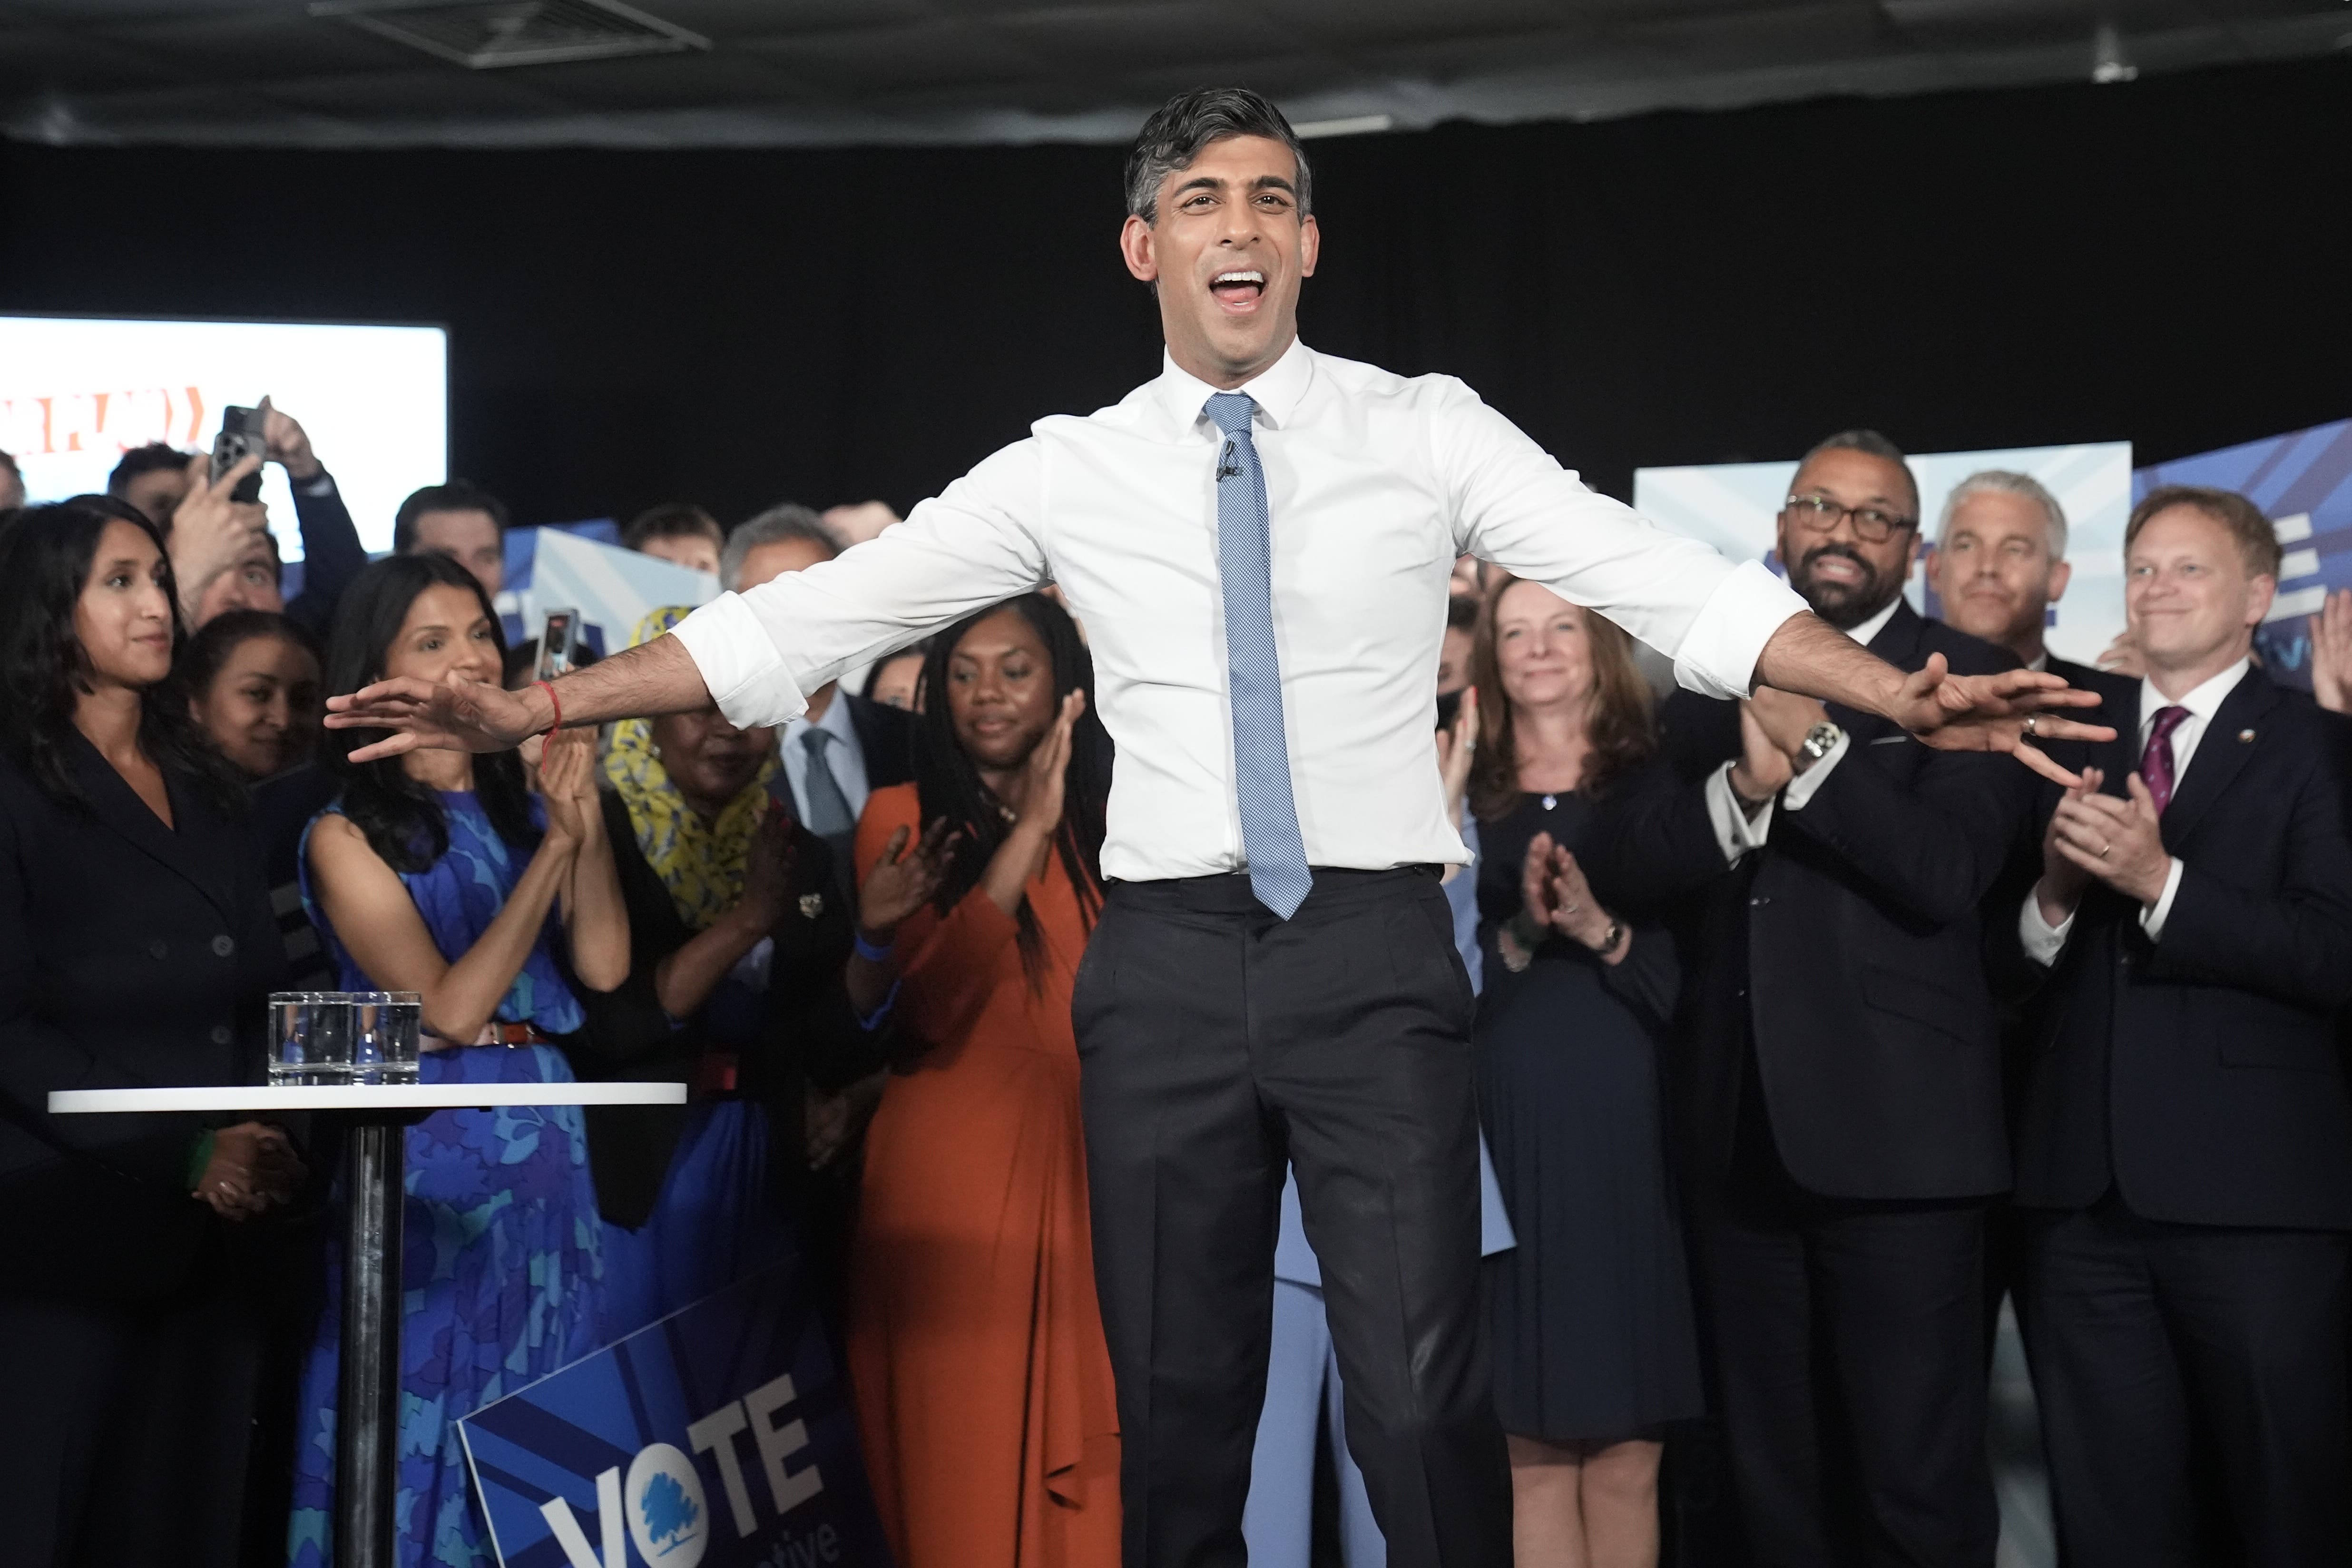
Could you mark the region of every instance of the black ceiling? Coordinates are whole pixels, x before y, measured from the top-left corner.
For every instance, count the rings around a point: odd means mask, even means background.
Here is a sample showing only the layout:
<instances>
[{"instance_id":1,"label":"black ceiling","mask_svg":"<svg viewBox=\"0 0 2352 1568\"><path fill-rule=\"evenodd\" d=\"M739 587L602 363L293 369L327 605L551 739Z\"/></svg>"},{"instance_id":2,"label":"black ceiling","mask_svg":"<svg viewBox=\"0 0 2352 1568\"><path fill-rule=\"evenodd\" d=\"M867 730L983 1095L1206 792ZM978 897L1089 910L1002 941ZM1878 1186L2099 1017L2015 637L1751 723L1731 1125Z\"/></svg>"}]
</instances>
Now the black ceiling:
<instances>
[{"instance_id":1,"label":"black ceiling","mask_svg":"<svg viewBox=\"0 0 2352 1568\"><path fill-rule=\"evenodd\" d=\"M12 138L57 143L148 142L302 146L740 146L1124 140L1151 104L1182 87L1236 80L1275 94L1296 120L1336 130L1420 127L1448 119L1601 118L1665 107L1714 108L1832 94L1886 95L2170 70L2209 64L2319 55L2352 47L2352 5L2336 0L635 0L642 9L708 42L675 52L585 62L473 70L282 0L0 0L0 121ZM506 15L528 13L534 0L489 0Z\"/></svg>"}]
</instances>

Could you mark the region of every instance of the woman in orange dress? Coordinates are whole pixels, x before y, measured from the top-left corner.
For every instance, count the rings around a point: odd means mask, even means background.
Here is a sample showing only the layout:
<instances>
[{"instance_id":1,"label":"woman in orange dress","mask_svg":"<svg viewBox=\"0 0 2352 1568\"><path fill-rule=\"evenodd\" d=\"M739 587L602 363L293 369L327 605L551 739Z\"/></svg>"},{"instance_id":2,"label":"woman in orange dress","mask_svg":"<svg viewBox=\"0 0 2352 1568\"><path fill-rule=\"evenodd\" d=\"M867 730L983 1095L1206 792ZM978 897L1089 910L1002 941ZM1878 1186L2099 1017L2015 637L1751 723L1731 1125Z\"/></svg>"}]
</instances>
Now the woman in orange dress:
<instances>
[{"instance_id":1,"label":"woman in orange dress","mask_svg":"<svg viewBox=\"0 0 2352 1568\"><path fill-rule=\"evenodd\" d=\"M860 1212L852 1258L847 1350L869 1479L900 1568L1117 1568L1119 1559L1118 1450L1112 1377L1095 1291L1076 1045L1069 1016L1073 981L1096 911L1112 744L1087 703L1092 664L1070 618L1053 600L1033 595L969 619L937 640L926 661L915 783L874 792L859 826L860 934L848 979L862 1016L887 1009L921 1054L888 1080L867 1136Z\"/></svg>"}]
</instances>

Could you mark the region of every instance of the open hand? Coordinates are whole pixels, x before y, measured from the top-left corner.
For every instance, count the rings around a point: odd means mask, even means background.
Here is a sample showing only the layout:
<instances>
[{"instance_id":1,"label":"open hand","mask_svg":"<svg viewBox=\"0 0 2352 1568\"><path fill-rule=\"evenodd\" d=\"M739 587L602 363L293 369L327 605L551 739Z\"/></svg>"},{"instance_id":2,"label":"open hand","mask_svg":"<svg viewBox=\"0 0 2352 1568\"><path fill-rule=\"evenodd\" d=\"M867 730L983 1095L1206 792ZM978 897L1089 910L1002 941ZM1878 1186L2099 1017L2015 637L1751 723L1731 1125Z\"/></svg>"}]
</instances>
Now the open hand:
<instances>
[{"instance_id":1,"label":"open hand","mask_svg":"<svg viewBox=\"0 0 2352 1568\"><path fill-rule=\"evenodd\" d=\"M324 724L331 729L375 728L393 731L385 738L352 751L351 760L355 763L398 755L421 748L489 752L511 749L546 726L530 700L536 687L512 692L494 684L469 680L453 671L441 684L408 676L382 680L351 694L328 697Z\"/></svg>"},{"instance_id":2,"label":"open hand","mask_svg":"<svg viewBox=\"0 0 2352 1568\"><path fill-rule=\"evenodd\" d=\"M542 742L537 764L537 782L551 829L576 844L586 841L594 830L588 817L601 809L594 778L594 748L590 731L583 729L554 732Z\"/></svg>"},{"instance_id":3,"label":"open hand","mask_svg":"<svg viewBox=\"0 0 2352 1568\"><path fill-rule=\"evenodd\" d=\"M2043 872L2033 891L2044 923L2054 929L2074 914L2091 879L2090 875L2062 852L2059 847L2059 813L2054 810L2045 827L2042 842ZM2080 784L2068 790L2061 804L2099 792L2105 782L2102 769L2084 768Z\"/></svg>"},{"instance_id":4,"label":"open hand","mask_svg":"<svg viewBox=\"0 0 2352 1568\"><path fill-rule=\"evenodd\" d=\"M1450 825L1460 825L1479 728L1475 687L1464 688L1453 724L1436 732L1436 752Z\"/></svg>"},{"instance_id":5,"label":"open hand","mask_svg":"<svg viewBox=\"0 0 2352 1568\"><path fill-rule=\"evenodd\" d=\"M2327 595L2319 613L2309 617L2314 694L2320 706L2338 713L2352 713L2352 588L2343 588Z\"/></svg>"},{"instance_id":6,"label":"open hand","mask_svg":"<svg viewBox=\"0 0 2352 1568\"><path fill-rule=\"evenodd\" d=\"M2128 800L2098 794L2072 794L2061 802L2052 822L2055 850L2081 871L2149 909L2161 898L2172 861L2163 844L2155 802L2137 772L2127 778Z\"/></svg>"},{"instance_id":7,"label":"open hand","mask_svg":"<svg viewBox=\"0 0 2352 1568\"><path fill-rule=\"evenodd\" d=\"M1942 750L2009 752L2036 772L2072 790L2081 781L2043 752L2034 742L2053 739L2113 740L2113 729L2063 717L2060 710L2099 706L2098 694L2071 688L2057 675L2018 669L1983 676L1952 676L1942 654L1933 654L1922 669L1907 677L1888 715L1922 742Z\"/></svg>"},{"instance_id":8,"label":"open hand","mask_svg":"<svg viewBox=\"0 0 2352 1568\"><path fill-rule=\"evenodd\" d=\"M1066 768L1071 755L1075 724L1086 708L1087 693L1082 689L1071 690L1064 700L1054 725L1032 752L1024 766L1024 783L1018 825L1040 832L1050 833L1061 821L1064 805Z\"/></svg>"},{"instance_id":9,"label":"open hand","mask_svg":"<svg viewBox=\"0 0 2352 1568\"><path fill-rule=\"evenodd\" d=\"M911 829L903 826L898 828L870 869L859 893L858 923L871 943L880 946L899 923L935 897L950 866L960 837L943 817L932 822L910 849Z\"/></svg>"}]
</instances>

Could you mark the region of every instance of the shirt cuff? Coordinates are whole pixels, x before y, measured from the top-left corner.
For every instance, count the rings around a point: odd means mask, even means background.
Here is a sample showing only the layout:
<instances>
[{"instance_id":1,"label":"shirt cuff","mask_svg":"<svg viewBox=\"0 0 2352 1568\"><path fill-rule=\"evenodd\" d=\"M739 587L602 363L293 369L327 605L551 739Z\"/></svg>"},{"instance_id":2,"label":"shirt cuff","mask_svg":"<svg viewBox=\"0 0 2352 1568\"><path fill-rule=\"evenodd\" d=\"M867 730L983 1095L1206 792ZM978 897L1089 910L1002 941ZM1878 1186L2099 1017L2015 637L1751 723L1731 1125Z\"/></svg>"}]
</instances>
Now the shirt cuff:
<instances>
[{"instance_id":1,"label":"shirt cuff","mask_svg":"<svg viewBox=\"0 0 2352 1568\"><path fill-rule=\"evenodd\" d=\"M314 499L320 499L335 493L335 483L331 473L322 468L318 473L307 480L290 481L290 487L297 494Z\"/></svg>"},{"instance_id":2,"label":"shirt cuff","mask_svg":"<svg viewBox=\"0 0 2352 1568\"><path fill-rule=\"evenodd\" d=\"M2183 861L2176 856L2171 858L2169 868L2164 889L2154 905L2141 913L2140 920L2142 930L2151 942L2159 942L2166 922L2182 882L2185 869Z\"/></svg>"},{"instance_id":3,"label":"shirt cuff","mask_svg":"<svg viewBox=\"0 0 2352 1568\"><path fill-rule=\"evenodd\" d=\"M2019 921L2019 936L2025 953L2034 963L2045 968L2053 966L2063 951L2075 917L2071 914L2055 927L2049 924L2041 912L2037 896L2030 889L2021 906Z\"/></svg>"},{"instance_id":4,"label":"shirt cuff","mask_svg":"<svg viewBox=\"0 0 2352 1568\"><path fill-rule=\"evenodd\" d=\"M1675 657L1676 679L1684 688L1718 698L1747 697L1756 683L1757 665L1766 643L1789 618L1808 609L1807 604L1759 561L1741 562L1717 587L1697 616Z\"/></svg>"},{"instance_id":5,"label":"shirt cuff","mask_svg":"<svg viewBox=\"0 0 2352 1568\"><path fill-rule=\"evenodd\" d=\"M1830 773L1851 748L1852 736L1842 730L1839 739L1831 749L1801 773L1797 773L1780 793L1780 805L1792 811L1801 810L1819 790Z\"/></svg>"},{"instance_id":6,"label":"shirt cuff","mask_svg":"<svg viewBox=\"0 0 2352 1568\"><path fill-rule=\"evenodd\" d=\"M739 728L780 727L806 712L806 698L785 667L782 656L761 619L737 593L729 593L698 608L671 631L693 658L711 697L727 719Z\"/></svg>"},{"instance_id":7,"label":"shirt cuff","mask_svg":"<svg viewBox=\"0 0 2352 1568\"><path fill-rule=\"evenodd\" d=\"M1733 764L1727 763L1708 777L1705 789L1709 819L1715 830L1717 841L1728 864L1736 864L1745 854L1763 847L1768 837L1774 805L1768 801L1751 822L1728 779Z\"/></svg>"}]
</instances>

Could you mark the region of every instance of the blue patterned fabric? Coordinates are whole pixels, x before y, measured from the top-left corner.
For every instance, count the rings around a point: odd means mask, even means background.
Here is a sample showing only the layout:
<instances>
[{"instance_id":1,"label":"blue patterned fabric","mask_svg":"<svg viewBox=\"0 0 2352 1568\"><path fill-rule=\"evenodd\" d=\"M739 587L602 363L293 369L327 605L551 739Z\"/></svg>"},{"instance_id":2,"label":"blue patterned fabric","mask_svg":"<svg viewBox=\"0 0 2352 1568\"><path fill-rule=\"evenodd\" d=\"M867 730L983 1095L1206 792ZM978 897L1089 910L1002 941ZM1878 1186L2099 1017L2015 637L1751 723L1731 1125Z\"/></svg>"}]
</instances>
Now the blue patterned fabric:
<instances>
[{"instance_id":1,"label":"blue patterned fabric","mask_svg":"<svg viewBox=\"0 0 2352 1568\"><path fill-rule=\"evenodd\" d=\"M1293 915L1313 882L1295 808L1283 711L1283 697L1271 605L1270 520L1265 480L1250 427L1256 403L1244 393L1220 393L1206 399L1206 415L1226 437L1217 470L1218 542L1236 767L1235 784L1244 850L1254 895L1284 920Z\"/></svg>"},{"instance_id":2,"label":"blue patterned fabric","mask_svg":"<svg viewBox=\"0 0 2352 1568\"><path fill-rule=\"evenodd\" d=\"M454 1419L558 1369L604 1343L601 1237L579 1108L457 1110L437 1112L405 1132L401 1380L403 1397L394 1501L400 1568L465 1568L495 1562L466 1471ZM472 946L501 909L527 862L500 841L471 794L443 794L452 847L427 870L402 875L438 950L452 962ZM330 1568L332 1544L341 1260L331 1254L323 1308L301 1380L289 1561L297 1568ZM533 1083L573 1080L562 1051L535 1046L469 1047L426 1054L419 1075L425 1083ZM579 1026L582 1010L554 956L557 924L551 918L497 1016L557 1034ZM307 851L302 859L304 900L348 989L377 988L342 947L310 888Z\"/></svg>"}]
</instances>

